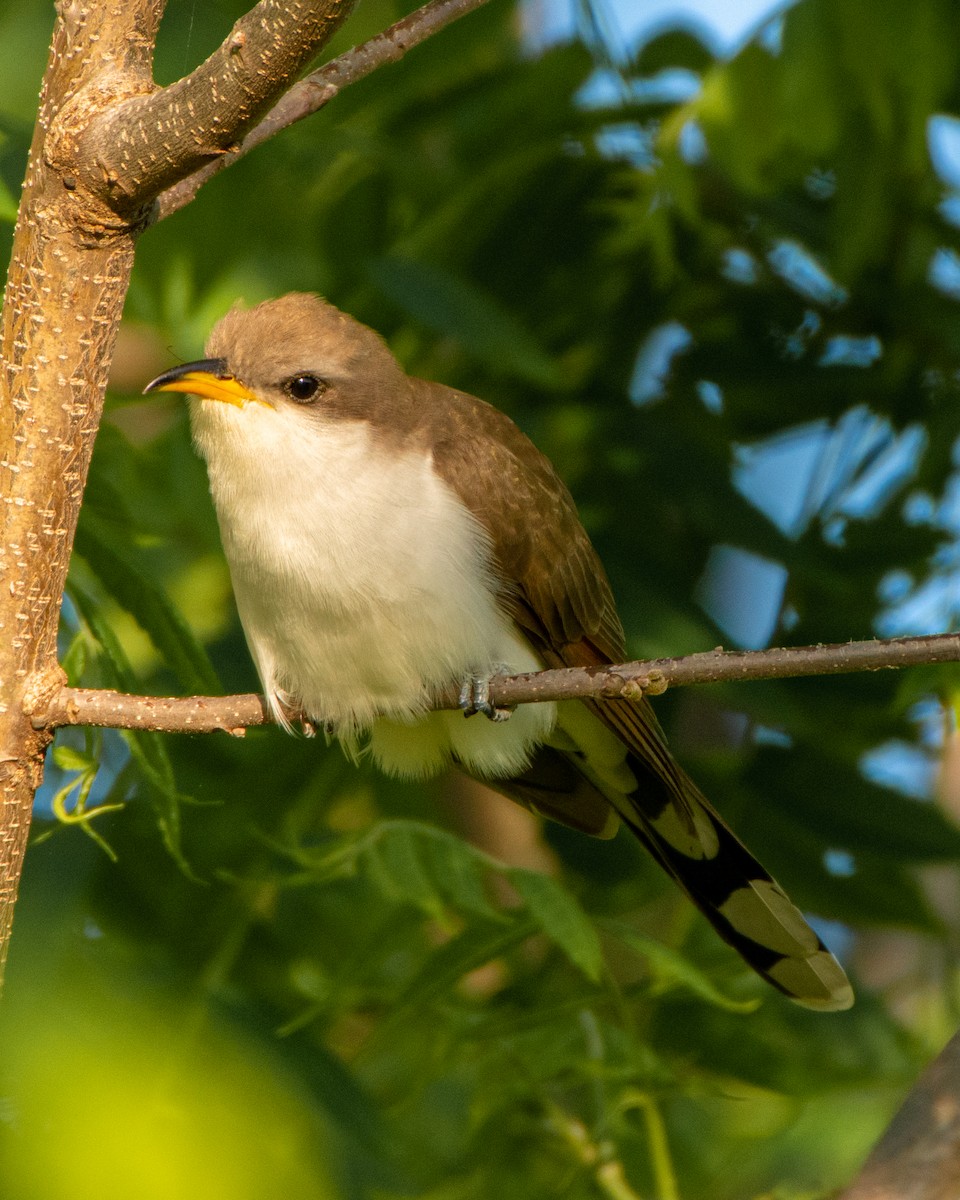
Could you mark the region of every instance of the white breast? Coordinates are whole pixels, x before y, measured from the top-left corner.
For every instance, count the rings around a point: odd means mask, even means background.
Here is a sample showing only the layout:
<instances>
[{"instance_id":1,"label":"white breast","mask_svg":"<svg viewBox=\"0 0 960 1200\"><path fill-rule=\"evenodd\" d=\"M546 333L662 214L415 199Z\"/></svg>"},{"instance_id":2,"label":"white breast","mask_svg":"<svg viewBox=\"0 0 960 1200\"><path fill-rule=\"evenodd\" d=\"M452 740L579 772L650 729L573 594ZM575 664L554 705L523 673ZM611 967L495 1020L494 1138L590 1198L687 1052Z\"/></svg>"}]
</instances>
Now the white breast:
<instances>
[{"instance_id":1,"label":"white breast","mask_svg":"<svg viewBox=\"0 0 960 1200\"><path fill-rule=\"evenodd\" d=\"M456 713L425 712L431 693L439 687L504 667L512 671L536 670L542 664L496 603L487 536L470 513L434 471L427 452L400 454L378 443L366 423L339 421L305 431L304 413L249 403L242 409L212 401L194 401L192 413L196 441L207 467L242 624L271 707L280 716L280 701L299 707L356 750L367 732L372 753L385 769L410 776L433 773L454 757L479 774L504 776L523 769L532 747L547 735L556 717L554 704L524 706L502 725Z\"/></svg>"}]
</instances>

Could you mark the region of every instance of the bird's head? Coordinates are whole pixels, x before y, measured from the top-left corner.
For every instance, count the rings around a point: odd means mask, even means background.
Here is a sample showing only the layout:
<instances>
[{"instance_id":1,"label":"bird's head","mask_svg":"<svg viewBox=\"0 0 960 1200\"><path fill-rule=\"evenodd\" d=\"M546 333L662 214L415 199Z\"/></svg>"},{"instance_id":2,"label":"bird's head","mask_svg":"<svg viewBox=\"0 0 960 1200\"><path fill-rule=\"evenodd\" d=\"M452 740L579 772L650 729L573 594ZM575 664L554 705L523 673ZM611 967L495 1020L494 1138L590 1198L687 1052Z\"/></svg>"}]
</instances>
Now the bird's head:
<instances>
[{"instance_id":1,"label":"bird's head","mask_svg":"<svg viewBox=\"0 0 960 1200\"><path fill-rule=\"evenodd\" d=\"M384 397L393 400L405 393L406 376L380 336L314 294L293 293L249 309L233 308L213 328L205 348L208 358L175 366L148 383L144 392L174 391L187 393L204 401L216 401L242 409L253 403L284 414L292 408L320 419L339 416L367 419Z\"/></svg>"}]
</instances>

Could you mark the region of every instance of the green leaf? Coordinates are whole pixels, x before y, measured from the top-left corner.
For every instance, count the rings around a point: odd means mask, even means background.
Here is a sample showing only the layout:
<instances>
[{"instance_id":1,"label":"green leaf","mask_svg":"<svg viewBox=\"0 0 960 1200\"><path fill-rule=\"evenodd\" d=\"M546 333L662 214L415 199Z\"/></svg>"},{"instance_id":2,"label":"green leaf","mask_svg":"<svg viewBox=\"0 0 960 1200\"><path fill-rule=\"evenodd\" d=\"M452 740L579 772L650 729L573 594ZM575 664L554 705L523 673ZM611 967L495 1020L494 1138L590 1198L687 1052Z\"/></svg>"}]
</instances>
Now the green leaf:
<instances>
[{"instance_id":1,"label":"green leaf","mask_svg":"<svg viewBox=\"0 0 960 1200\"><path fill-rule=\"evenodd\" d=\"M61 665L71 686L77 686L83 676L87 666L89 645L86 633L82 631L74 636L61 656Z\"/></svg>"},{"instance_id":2,"label":"green leaf","mask_svg":"<svg viewBox=\"0 0 960 1200\"><path fill-rule=\"evenodd\" d=\"M120 734L127 745L144 779L149 784L148 793L151 800L165 847L182 871L190 878L196 881L197 877L183 853L181 841L182 828L181 809L184 804L193 803L192 798L182 793L177 789L172 765L162 735L147 731L121 729Z\"/></svg>"},{"instance_id":3,"label":"green leaf","mask_svg":"<svg viewBox=\"0 0 960 1200\"><path fill-rule=\"evenodd\" d=\"M423 1008L452 989L464 976L502 955L537 932L537 922L526 919L516 919L506 926L501 923L490 924L482 922L473 925L431 954L415 977L405 989L392 1009L388 1025L412 1016L422 1015Z\"/></svg>"},{"instance_id":4,"label":"green leaf","mask_svg":"<svg viewBox=\"0 0 960 1200\"><path fill-rule=\"evenodd\" d=\"M433 916L443 916L445 901L486 921L497 915L483 892L482 871L501 868L494 861L443 830L413 822L394 821L384 823L355 843L352 854L339 850L324 861L321 871L343 873L354 867L367 871L385 898L410 903ZM503 868L502 873L514 886L539 928L594 982L599 979L603 963L598 934L577 901L556 881L539 873L521 868Z\"/></svg>"},{"instance_id":5,"label":"green leaf","mask_svg":"<svg viewBox=\"0 0 960 1200\"><path fill-rule=\"evenodd\" d=\"M603 966L602 950L596 929L574 897L557 882L548 876L523 868L510 868L504 873L520 895L530 913L543 931L589 979L595 982L599 980Z\"/></svg>"},{"instance_id":6,"label":"green leaf","mask_svg":"<svg viewBox=\"0 0 960 1200\"><path fill-rule=\"evenodd\" d=\"M178 792L175 775L164 737L151 731L119 730L120 735L126 743L147 784L165 846L183 872L193 879L193 873L182 853L180 807L191 799ZM69 594L80 615L103 650L115 685L128 690L136 689L136 681L123 649L95 601L74 582L69 584Z\"/></svg>"},{"instance_id":7,"label":"green leaf","mask_svg":"<svg viewBox=\"0 0 960 1200\"><path fill-rule=\"evenodd\" d=\"M634 63L634 69L638 74L649 76L666 70L680 68L699 73L708 68L714 61L714 55L693 29L670 29L654 37L644 45Z\"/></svg>"},{"instance_id":8,"label":"green leaf","mask_svg":"<svg viewBox=\"0 0 960 1200\"><path fill-rule=\"evenodd\" d=\"M386 899L409 904L440 920L444 915L445 905L424 859L429 850L419 830L406 825L392 825L369 844L363 857L363 864L368 874Z\"/></svg>"},{"instance_id":9,"label":"green leaf","mask_svg":"<svg viewBox=\"0 0 960 1200\"><path fill-rule=\"evenodd\" d=\"M206 652L176 608L155 581L129 545L120 548L123 541L116 530L94 513L86 511L77 531L76 547L100 579L108 593L137 620L186 689L203 693L220 692L219 680Z\"/></svg>"},{"instance_id":10,"label":"green leaf","mask_svg":"<svg viewBox=\"0 0 960 1200\"><path fill-rule=\"evenodd\" d=\"M488 921L497 921L501 916L489 900L484 883L485 875L499 866L488 856L445 830L419 822L403 820L379 822L376 827L317 855L315 851L278 846L281 851L292 855L314 881L320 883L364 872L388 901L412 904L434 917L442 917L449 905L461 913L474 915Z\"/></svg>"},{"instance_id":11,"label":"green leaf","mask_svg":"<svg viewBox=\"0 0 960 1200\"><path fill-rule=\"evenodd\" d=\"M109 624L104 619L98 602L92 597L71 578L67 584L67 593L102 652L110 682L122 690L134 690L137 682L123 648Z\"/></svg>"},{"instance_id":12,"label":"green leaf","mask_svg":"<svg viewBox=\"0 0 960 1200\"><path fill-rule=\"evenodd\" d=\"M768 779L783 778L786 795L784 806L803 815L803 821L829 845L848 847L852 852L866 851L904 861L923 862L948 861L960 858L960 829L946 817L942 809L932 802L905 797L865 779L858 769L829 760L812 749L800 756L800 761L783 762L785 756L769 750L761 754Z\"/></svg>"},{"instance_id":13,"label":"green leaf","mask_svg":"<svg viewBox=\"0 0 960 1200\"><path fill-rule=\"evenodd\" d=\"M17 205L15 199L3 180L0 178L0 221L8 222L12 224L16 221L17 211Z\"/></svg>"},{"instance_id":14,"label":"green leaf","mask_svg":"<svg viewBox=\"0 0 960 1200\"><path fill-rule=\"evenodd\" d=\"M55 763L61 770L85 772L96 767L96 763L89 755L70 746L57 744L53 748L53 758Z\"/></svg>"},{"instance_id":15,"label":"green leaf","mask_svg":"<svg viewBox=\"0 0 960 1200\"><path fill-rule=\"evenodd\" d=\"M500 920L500 915L491 903L485 889L484 878L490 869L489 861L466 842L441 830L433 830L434 834L441 835L431 837L427 853L431 872L440 889L452 905L465 914L472 914L486 920Z\"/></svg>"},{"instance_id":16,"label":"green leaf","mask_svg":"<svg viewBox=\"0 0 960 1200\"><path fill-rule=\"evenodd\" d=\"M740 1001L726 995L693 963L677 951L643 934L624 922L605 919L600 926L644 958L652 976L654 994L663 994L677 988L683 988L711 1005L733 1013L749 1013L756 1009L760 1002L754 999Z\"/></svg>"},{"instance_id":17,"label":"green leaf","mask_svg":"<svg viewBox=\"0 0 960 1200\"><path fill-rule=\"evenodd\" d=\"M384 257L371 264L369 270L377 286L391 299L414 318L437 332L457 339L469 353L495 367L538 385L554 388L564 386L560 368L543 350L521 323L494 298L475 285L427 263L398 257Z\"/></svg>"}]
</instances>

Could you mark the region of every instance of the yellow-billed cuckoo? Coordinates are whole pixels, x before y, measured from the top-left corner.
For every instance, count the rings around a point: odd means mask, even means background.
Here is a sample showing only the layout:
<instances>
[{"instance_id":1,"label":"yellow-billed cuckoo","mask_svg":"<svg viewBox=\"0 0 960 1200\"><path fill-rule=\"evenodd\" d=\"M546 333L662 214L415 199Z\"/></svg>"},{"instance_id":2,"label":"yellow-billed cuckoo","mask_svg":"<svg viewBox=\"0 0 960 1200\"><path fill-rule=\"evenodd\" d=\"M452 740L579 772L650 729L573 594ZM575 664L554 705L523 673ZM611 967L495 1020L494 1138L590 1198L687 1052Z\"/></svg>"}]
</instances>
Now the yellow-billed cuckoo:
<instances>
[{"instance_id":1,"label":"yellow-billed cuckoo","mask_svg":"<svg viewBox=\"0 0 960 1200\"><path fill-rule=\"evenodd\" d=\"M477 398L406 374L378 335L314 295L295 294L223 317L210 336L204 360L178 366L154 379L146 389L188 392L196 447L205 459L242 625L274 717L287 726L287 711L302 711L354 752L365 745L383 770L408 777L427 777L451 763L536 812L594 836L612 836L620 818L750 966L788 997L821 1011L846 1008L853 994L842 970L778 885L752 857L673 759L648 701L619 700L524 704L507 720L465 720L463 711L429 711L436 690L465 682L464 705L490 711L482 684L493 673L618 663L625 655L623 632L604 570L578 517L572 498L548 461L506 416Z\"/></svg>"}]
</instances>

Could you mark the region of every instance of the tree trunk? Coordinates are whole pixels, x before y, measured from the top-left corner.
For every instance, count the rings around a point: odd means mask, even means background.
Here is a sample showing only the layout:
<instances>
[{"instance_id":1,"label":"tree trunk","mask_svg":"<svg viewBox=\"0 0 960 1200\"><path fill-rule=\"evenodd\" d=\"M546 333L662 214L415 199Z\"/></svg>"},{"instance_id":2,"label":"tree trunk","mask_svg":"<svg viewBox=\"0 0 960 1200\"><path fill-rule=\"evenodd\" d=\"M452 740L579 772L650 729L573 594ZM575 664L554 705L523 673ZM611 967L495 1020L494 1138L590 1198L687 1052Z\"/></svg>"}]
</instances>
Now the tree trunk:
<instances>
[{"instance_id":1,"label":"tree trunk","mask_svg":"<svg viewBox=\"0 0 960 1200\"><path fill-rule=\"evenodd\" d=\"M68 0L60 4L24 186L3 305L0 387L0 498L4 509L0 546L0 892L0 971L4 962L36 786L40 783L49 734L33 729L29 715L62 681L56 655L59 611L79 509L133 257L135 235L144 215L121 220L68 172L72 138L95 106L150 88L151 49L162 7L158 0L128 0L109 11Z\"/></svg>"},{"instance_id":2,"label":"tree trunk","mask_svg":"<svg viewBox=\"0 0 960 1200\"><path fill-rule=\"evenodd\" d=\"M245 133L268 112L349 13L353 0L262 0L238 21L224 43L190 75L161 90L152 81L153 48L165 0L59 0L3 303L0 387L0 501L4 515L0 545L0 982L35 794L51 732L30 717L44 710L64 683L56 654L59 613L77 520L138 235L159 211L156 196L237 149Z\"/></svg>"}]
</instances>

